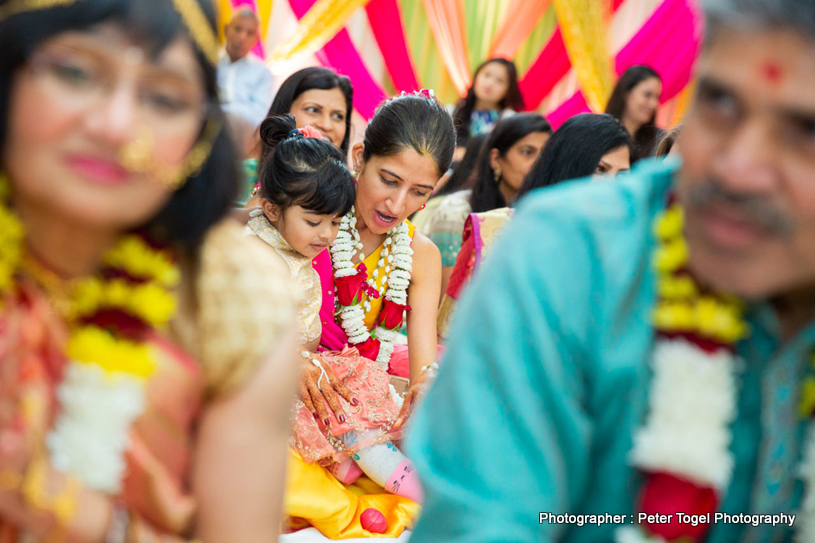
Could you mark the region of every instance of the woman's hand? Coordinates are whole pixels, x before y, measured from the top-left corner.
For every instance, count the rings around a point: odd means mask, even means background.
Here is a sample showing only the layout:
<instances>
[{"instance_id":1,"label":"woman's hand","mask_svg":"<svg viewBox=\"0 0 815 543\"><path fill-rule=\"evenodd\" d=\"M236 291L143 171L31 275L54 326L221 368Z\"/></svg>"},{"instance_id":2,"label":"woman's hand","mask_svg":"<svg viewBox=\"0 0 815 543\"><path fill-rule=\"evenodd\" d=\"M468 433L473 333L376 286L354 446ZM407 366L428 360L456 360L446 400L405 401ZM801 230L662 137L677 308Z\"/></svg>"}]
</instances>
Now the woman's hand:
<instances>
[{"instance_id":1,"label":"woman's hand","mask_svg":"<svg viewBox=\"0 0 815 543\"><path fill-rule=\"evenodd\" d=\"M394 424L394 428L399 428L405 423L412 413L415 407L421 400L429 389L433 381L435 374L435 370L430 370L422 373L417 380L411 383L406 395L400 412Z\"/></svg>"},{"instance_id":2,"label":"woman's hand","mask_svg":"<svg viewBox=\"0 0 815 543\"><path fill-rule=\"evenodd\" d=\"M321 369L313 364L311 360L303 359L304 366L299 387L299 397L318 419L328 424L330 415L326 407L326 401L336 417L341 422L345 422L346 414L339 399L340 395L353 405L357 405L358 401L354 396L352 391L336 376L326 363L321 362L326 375L322 375ZM314 358L320 359L312 354Z\"/></svg>"}]
</instances>

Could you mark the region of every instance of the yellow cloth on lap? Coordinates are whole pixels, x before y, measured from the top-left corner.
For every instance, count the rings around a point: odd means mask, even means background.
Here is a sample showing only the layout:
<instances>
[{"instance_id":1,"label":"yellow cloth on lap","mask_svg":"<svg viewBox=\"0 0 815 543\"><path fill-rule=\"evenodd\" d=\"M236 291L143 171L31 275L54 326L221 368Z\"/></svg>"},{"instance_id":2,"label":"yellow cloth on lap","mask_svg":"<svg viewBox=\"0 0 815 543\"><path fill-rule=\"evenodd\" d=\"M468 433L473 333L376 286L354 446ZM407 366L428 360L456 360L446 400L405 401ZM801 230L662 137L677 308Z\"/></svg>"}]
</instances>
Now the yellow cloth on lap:
<instances>
[{"instance_id":1,"label":"yellow cloth on lap","mask_svg":"<svg viewBox=\"0 0 815 543\"><path fill-rule=\"evenodd\" d=\"M294 451L290 449L284 509L285 513L297 524L297 519L304 520L330 539L341 539L375 537L397 537L406 529L411 529L421 509L420 505L406 498L385 492L382 488L363 476L356 484L346 487L324 468L317 464L308 464ZM387 529L384 534L375 534L363 529L360 523L360 514L368 508L377 509L386 517Z\"/></svg>"}]
</instances>

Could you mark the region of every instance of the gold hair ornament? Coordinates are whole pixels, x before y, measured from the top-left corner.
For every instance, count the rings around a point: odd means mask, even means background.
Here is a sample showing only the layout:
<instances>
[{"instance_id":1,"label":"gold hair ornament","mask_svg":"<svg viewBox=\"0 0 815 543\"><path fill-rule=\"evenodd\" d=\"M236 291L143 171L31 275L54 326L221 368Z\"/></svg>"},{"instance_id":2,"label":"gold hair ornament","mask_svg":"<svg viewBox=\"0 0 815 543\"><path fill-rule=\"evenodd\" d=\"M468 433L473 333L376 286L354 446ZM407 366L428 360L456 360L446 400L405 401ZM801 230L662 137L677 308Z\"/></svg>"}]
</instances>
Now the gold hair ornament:
<instances>
[{"instance_id":1,"label":"gold hair ornament","mask_svg":"<svg viewBox=\"0 0 815 543\"><path fill-rule=\"evenodd\" d=\"M172 0L176 10L181 16L193 39L210 62L214 67L218 62L219 42L217 37L200 6L196 0Z\"/></svg>"},{"instance_id":2,"label":"gold hair ornament","mask_svg":"<svg viewBox=\"0 0 815 543\"><path fill-rule=\"evenodd\" d=\"M218 59L219 43L216 35L200 6L196 0L172 0L175 9L179 13L193 40L201 50L213 66L217 65ZM67 6L81 0L11 0L5 5L0 8L0 23L12 16L22 13L48 9L61 6Z\"/></svg>"}]
</instances>

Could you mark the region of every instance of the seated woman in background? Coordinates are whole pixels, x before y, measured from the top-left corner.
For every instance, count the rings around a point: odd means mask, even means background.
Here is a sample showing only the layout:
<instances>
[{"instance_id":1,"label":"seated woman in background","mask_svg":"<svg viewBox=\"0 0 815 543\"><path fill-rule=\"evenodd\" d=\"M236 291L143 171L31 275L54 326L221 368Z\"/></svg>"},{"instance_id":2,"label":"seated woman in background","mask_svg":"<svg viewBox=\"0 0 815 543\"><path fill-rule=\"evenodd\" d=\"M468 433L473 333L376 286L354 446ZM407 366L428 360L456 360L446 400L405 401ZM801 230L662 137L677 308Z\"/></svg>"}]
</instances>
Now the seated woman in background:
<instances>
[{"instance_id":1,"label":"seated woman in background","mask_svg":"<svg viewBox=\"0 0 815 543\"><path fill-rule=\"evenodd\" d=\"M473 176L482 147L488 138L489 134L480 134L470 138L463 158L455 167L452 173L444 184L434 192L425 207L420 209L411 219L418 232L429 237L429 224L439 204L444 201L442 197L470 188Z\"/></svg>"},{"instance_id":2,"label":"seated woman in background","mask_svg":"<svg viewBox=\"0 0 815 543\"><path fill-rule=\"evenodd\" d=\"M656 115L662 90L662 82L660 76L651 68L647 66L632 66L625 71L618 81L607 104L605 112L618 119L631 136L633 143L632 163L642 158L654 156L655 147L663 132L655 124Z\"/></svg>"},{"instance_id":3,"label":"seated woman in background","mask_svg":"<svg viewBox=\"0 0 815 543\"><path fill-rule=\"evenodd\" d=\"M516 203L526 194L533 190L554 185L569 180L592 176L599 181L609 179L629 169L632 145L630 136L617 120L606 114L580 114L566 121L553 135L529 172L517 194ZM486 212L471 214L466 221L461 249L456 260L440 307L437 325L441 339L445 339L450 317L463 288L469 281L474 270L479 267L496 235L506 224L511 216L511 208L505 207Z\"/></svg>"},{"instance_id":4,"label":"seated woman in background","mask_svg":"<svg viewBox=\"0 0 815 543\"><path fill-rule=\"evenodd\" d=\"M343 157L347 157L351 130L351 115L353 108L353 89L350 79L324 67L310 67L299 70L287 78L280 87L266 117L288 114L294 115L298 128L309 126L316 128L322 136L342 150ZM253 156L245 159L244 164L245 185L248 189L239 201L244 202L247 208L253 208L260 205L260 198L251 198L257 183L258 157L263 164L263 148L261 144L262 135L259 128L255 133ZM244 222L249 219L244 212L241 216Z\"/></svg>"},{"instance_id":5,"label":"seated woman in background","mask_svg":"<svg viewBox=\"0 0 815 543\"><path fill-rule=\"evenodd\" d=\"M489 136L482 149L470 181L472 187L442 197L426 229L429 237L442 253L442 293L444 291L461 244L461 236L466 218L471 212L482 212L506 206L513 201L527 173L546 144L552 132L551 126L545 118L536 113L521 113L500 121Z\"/></svg>"},{"instance_id":6,"label":"seated woman in background","mask_svg":"<svg viewBox=\"0 0 815 543\"><path fill-rule=\"evenodd\" d=\"M469 138L479 134L488 133L501 118L523 109L524 103L518 85L517 70L513 62L502 58L494 58L486 61L477 68L473 77L473 82L466 95L456 106L453 115L457 133L457 150L453 160L460 160L464 153Z\"/></svg>"}]
</instances>

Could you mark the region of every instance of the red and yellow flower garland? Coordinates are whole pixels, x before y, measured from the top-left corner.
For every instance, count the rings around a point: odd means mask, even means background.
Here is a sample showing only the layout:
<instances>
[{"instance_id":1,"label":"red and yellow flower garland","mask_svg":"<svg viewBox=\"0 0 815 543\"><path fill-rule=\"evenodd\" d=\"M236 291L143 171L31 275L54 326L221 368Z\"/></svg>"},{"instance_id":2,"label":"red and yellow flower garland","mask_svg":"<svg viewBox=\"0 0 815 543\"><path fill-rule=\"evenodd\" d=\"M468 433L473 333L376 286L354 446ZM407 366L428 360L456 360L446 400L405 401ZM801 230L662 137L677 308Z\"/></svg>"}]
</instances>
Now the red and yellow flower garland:
<instances>
[{"instance_id":1,"label":"red and yellow flower garland","mask_svg":"<svg viewBox=\"0 0 815 543\"><path fill-rule=\"evenodd\" d=\"M131 424L144 410L146 384L156 368L155 354L146 340L153 330L163 328L175 312L176 301L172 291L181 279L172 252L152 246L146 239L136 235L125 235L104 258L100 272L96 276L68 282L62 280L24 254L24 228L7 204L10 194L9 181L0 174L0 302L16 295L16 283L23 274L37 281L54 298L55 306L61 310L71 332L64 350L68 363L57 391L60 408L58 417L46 441L51 463L55 468L78 479L87 486L113 494L118 493L125 468L124 453L129 446L128 432ZM57 298L64 294L68 301L61 305ZM59 292L53 292L55 284L59 286Z\"/></svg>"}]
</instances>

